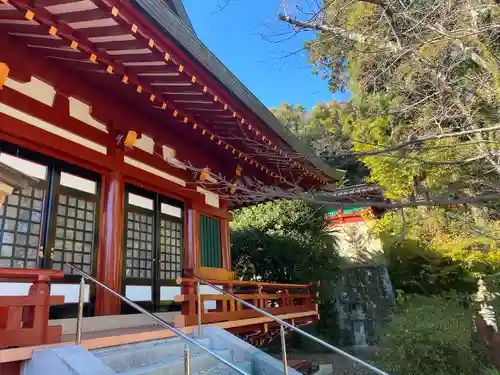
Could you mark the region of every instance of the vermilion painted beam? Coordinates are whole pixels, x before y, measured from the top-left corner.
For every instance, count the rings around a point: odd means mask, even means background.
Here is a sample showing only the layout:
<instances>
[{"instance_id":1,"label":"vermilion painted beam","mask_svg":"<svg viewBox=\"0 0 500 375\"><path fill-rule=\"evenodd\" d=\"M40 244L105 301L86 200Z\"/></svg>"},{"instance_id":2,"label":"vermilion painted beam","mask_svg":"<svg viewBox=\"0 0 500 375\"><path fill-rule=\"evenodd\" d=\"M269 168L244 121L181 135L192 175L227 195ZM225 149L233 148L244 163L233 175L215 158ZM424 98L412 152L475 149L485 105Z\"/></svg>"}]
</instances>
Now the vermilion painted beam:
<instances>
[{"instance_id":1,"label":"vermilion painted beam","mask_svg":"<svg viewBox=\"0 0 500 375\"><path fill-rule=\"evenodd\" d=\"M211 215L221 218L230 218L227 209L219 209L205 205L205 196L199 193L192 187L185 188L175 183L132 166L123 163L123 159L119 160L96 152L85 147L71 142L6 115L0 113L0 137L8 141L66 161L100 173L108 171L121 171L128 182L151 189L180 200L188 199L197 207ZM190 173L181 169L173 167L164 162L160 157L151 155L141 150L137 150L126 154L128 156L179 178L189 180ZM42 107L38 112L36 103L32 103L32 107L27 109L33 114L38 116L47 121L53 119L56 124L60 125L67 120L69 125L73 119L66 119L54 116L50 108ZM73 130L85 137L88 135L81 131L88 125L75 123L73 127L67 130ZM114 143L108 142L108 151L112 153L115 148ZM114 138L112 136L91 128L88 130L102 133L102 137ZM2 96L4 93L0 91L0 101L4 101ZM93 138L102 138L100 133Z\"/></svg>"},{"instance_id":2,"label":"vermilion painted beam","mask_svg":"<svg viewBox=\"0 0 500 375\"><path fill-rule=\"evenodd\" d=\"M185 254L184 269L193 269L201 265L200 260L200 213L195 209L189 206L185 208L184 236L185 246Z\"/></svg>"},{"instance_id":3,"label":"vermilion painted beam","mask_svg":"<svg viewBox=\"0 0 500 375\"><path fill-rule=\"evenodd\" d=\"M0 34L0 50L9 50L8 54L2 55L2 59L11 69L10 75L14 78L24 82L29 81L32 75L37 76L51 83L60 92L67 96L72 96L92 104L92 115L101 122L109 125L116 130L125 132L131 129L143 132L155 138L157 142L166 144L175 149L179 160L190 160L194 165L198 164L200 168L208 166L216 173L222 173L227 172L221 162L215 160L206 153L197 151L196 147L190 146L190 140L181 137L162 122L162 126L152 123L141 117L138 110L131 110L113 96L84 84L73 74L67 72L59 65L55 65L53 61L38 58L24 47L15 42L6 35ZM25 64L28 60L31 64ZM176 141L172 145L172 140Z\"/></svg>"},{"instance_id":4,"label":"vermilion painted beam","mask_svg":"<svg viewBox=\"0 0 500 375\"><path fill-rule=\"evenodd\" d=\"M222 267L228 270L232 270L232 262L230 244L230 235L229 220L221 220L220 230L221 238L221 243L222 263Z\"/></svg>"},{"instance_id":5,"label":"vermilion painted beam","mask_svg":"<svg viewBox=\"0 0 500 375\"><path fill-rule=\"evenodd\" d=\"M123 175L118 172L112 172L103 176L100 225L99 237L98 264L97 278L102 282L117 292L122 293L123 246L124 206L124 182ZM121 300L105 291L101 288L97 287L96 294L96 315L115 315L120 314Z\"/></svg>"},{"instance_id":6,"label":"vermilion painted beam","mask_svg":"<svg viewBox=\"0 0 500 375\"><path fill-rule=\"evenodd\" d=\"M218 219L225 220L231 220L233 216L229 212L227 207L222 206L219 208L207 205L205 202L205 198L204 195L202 200L197 200L192 202L192 207L194 208L202 214L208 216ZM224 202L221 199L220 202Z\"/></svg>"},{"instance_id":7,"label":"vermilion painted beam","mask_svg":"<svg viewBox=\"0 0 500 375\"><path fill-rule=\"evenodd\" d=\"M329 224L331 226L340 225L348 223L354 223L363 222L367 221L363 218L361 217L347 217L349 218L336 219L332 220Z\"/></svg>"},{"instance_id":8,"label":"vermilion painted beam","mask_svg":"<svg viewBox=\"0 0 500 375\"><path fill-rule=\"evenodd\" d=\"M260 121L251 111L246 108L236 99L220 88L220 84L215 79L209 72L196 65L175 43L159 31L144 14L140 12L127 0L98 0L109 7L117 6L119 10L119 14L128 20L128 22L138 25L140 29L147 30L146 35L150 35L154 39L156 43L161 43L177 62L185 67L185 71L197 77L197 80L210 88L211 93L215 94L226 104L235 109L253 124L258 124L259 129L263 135L268 135L267 126ZM277 140L276 144L280 144L283 140ZM273 133L270 137L277 138Z\"/></svg>"},{"instance_id":9,"label":"vermilion painted beam","mask_svg":"<svg viewBox=\"0 0 500 375\"><path fill-rule=\"evenodd\" d=\"M268 126L249 109L238 100L221 88L219 84L209 72L196 64L171 40L154 27L146 16L140 12L127 0L98 0L102 3L109 7L116 5L119 9L118 23L122 16L127 20L129 24L135 23L139 28L146 31L146 35L151 36L164 50L169 52L177 62L185 67L184 72L197 77L197 82L201 82L209 88L212 94L216 95L223 102L238 112L254 126L259 129L260 133L277 145L283 145L284 141L277 135L269 130ZM313 185L317 183L312 179L308 178ZM294 151L287 150L289 153ZM286 150L287 147L281 147ZM304 165L310 165L304 162Z\"/></svg>"},{"instance_id":10,"label":"vermilion painted beam","mask_svg":"<svg viewBox=\"0 0 500 375\"><path fill-rule=\"evenodd\" d=\"M4 87L0 92L0 102L4 103L25 113L59 127L67 130L106 147L114 145L115 143L108 134L93 127L77 120L69 115L69 102L68 98L59 93L56 93L53 108L48 106L8 87Z\"/></svg>"},{"instance_id":11,"label":"vermilion painted beam","mask_svg":"<svg viewBox=\"0 0 500 375\"><path fill-rule=\"evenodd\" d=\"M0 137L17 144L65 161L100 172L119 167L110 162L106 155L101 154L76 143L71 142L60 137L25 123L25 122L15 119L0 112Z\"/></svg>"},{"instance_id":12,"label":"vermilion painted beam","mask_svg":"<svg viewBox=\"0 0 500 375\"><path fill-rule=\"evenodd\" d=\"M59 18L55 17L44 9L36 8L32 8L31 3L21 0L13 0L13 3L19 5L23 10L30 9L35 13L37 20L41 20L48 25L55 24L58 28L58 33L70 39L74 38L80 42L80 48L82 48L89 53L92 52L98 55L99 62L112 63L116 71L120 70L124 72L126 71L118 68L119 64L108 56L92 47L92 44L78 31L74 31L66 25L59 22ZM151 89L144 83L143 86L148 92ZM133 56L126 56L123 58L136 58ZM222 107L222 103L216 102L218 106ZM128 72L128 76L133 76L133 73ZM61 52L64 56L68 52ZM101 15L107 15L103 11ZM59 52L53 51L53 55ZM85 54L78 54L83 55L82 58L85 58ZM96 12L101 12L100 10L96 10ZM105 9L103 10L109 11L109 9ZM105 29L108 31L109 27Z\"/></svg>"},{"instance_id":13,"label":"vermilion painted beam","mask_svg":"<svg viewBox=\"0 0 500 375\"><path fill-rule=\"evenodd\" d=\"M8 141L33 150L100 173L115 171L123 173L128 181L140 186L147 186L151 189L160 192L165 195L182 200L188 199L203 207L205 196L192 189L184 187L160 177L127 164L120 160L104 155L38 128L4 114L0 112L0 137ZM182 170L169 166L165 168L163 161L158 157L159 161L155 163L151 160L144 160L144 154L149 155L143 152L130 153L130 157L143 162L180 178L187 177L186 174L179 176L177 170ZM114 152L115 146L110 144L107 152ZM223 216L227 211L217 213ZM48 107L45 112L50 113Z\"/></svg>"}]
</instances>

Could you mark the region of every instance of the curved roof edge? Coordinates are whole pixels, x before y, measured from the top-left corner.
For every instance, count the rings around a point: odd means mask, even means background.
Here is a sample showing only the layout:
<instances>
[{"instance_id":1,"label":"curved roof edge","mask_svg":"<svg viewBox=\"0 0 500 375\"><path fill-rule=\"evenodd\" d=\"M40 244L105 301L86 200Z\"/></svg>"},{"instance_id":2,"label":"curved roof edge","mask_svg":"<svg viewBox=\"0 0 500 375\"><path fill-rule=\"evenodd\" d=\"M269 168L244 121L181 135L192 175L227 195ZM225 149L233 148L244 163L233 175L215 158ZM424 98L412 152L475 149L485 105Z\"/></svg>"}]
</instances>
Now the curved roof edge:
<instances>
[{"instance_id":1,"label":"curved roof edge","mask_svg":"<svg viewBox=\"0 0 500 375\"><path fill-rule=\"evenodd\" d=\"M282 124L256 96L208 49L188 26L164 4L162 0L130 0L133 5L142 13L152 20L155 25L160 28L162 32L175 41L184 50L203 66L230 92L244 105L252 111L273 131L294 150L302 155L316 168L331 178L338 181L344 176L345 172L331 167L318 157L313 154L311 150L285 128Z\"/></svg>"}]
</instances>

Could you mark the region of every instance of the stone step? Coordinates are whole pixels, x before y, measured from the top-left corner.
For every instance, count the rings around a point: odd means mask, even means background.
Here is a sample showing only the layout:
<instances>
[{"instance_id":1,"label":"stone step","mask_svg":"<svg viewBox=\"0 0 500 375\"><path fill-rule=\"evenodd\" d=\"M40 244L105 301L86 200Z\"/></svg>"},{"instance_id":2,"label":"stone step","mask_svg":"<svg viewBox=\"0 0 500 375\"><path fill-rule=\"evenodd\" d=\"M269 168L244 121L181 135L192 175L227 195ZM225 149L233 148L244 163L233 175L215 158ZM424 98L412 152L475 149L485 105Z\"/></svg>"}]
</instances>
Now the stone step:
<instances>
[{"instance_id":1,"label":"stone step","mask_svg":"<svg viewBox=\"0 0 500 375\"><path fill-rule=\"evenodd\" d=\"M156 363L150 366L133 369L120 373L123 375L184 375L185 373L184 358L182 357L173 360ZM220 367L221 363L218 359L207 353L191 355L191 374L203 374L203 371L207 371L216 368ZM232 351L228 350L224 350L222 351L215 351L216 354L229 361L232 361Z\"/></svg>"},{"instance_id":2,"label":"stone step","mask_svg":"<svg viewBox=\"0 0 500 375\"><path fill-rule=\"evenodd\" d=\"M160 362L164 363L176 359L183 358L185 346L187 341L179 337L165 340L159 340L137 344L123 345L103 350L94 351L93 354L109 367L119 374L133 369L150 366ZM190 352L193 356L204 353L204 350L194 345L189 344ZM209 348L210 339L201 339L196 341Z\"/></svg>"}]
</instances>

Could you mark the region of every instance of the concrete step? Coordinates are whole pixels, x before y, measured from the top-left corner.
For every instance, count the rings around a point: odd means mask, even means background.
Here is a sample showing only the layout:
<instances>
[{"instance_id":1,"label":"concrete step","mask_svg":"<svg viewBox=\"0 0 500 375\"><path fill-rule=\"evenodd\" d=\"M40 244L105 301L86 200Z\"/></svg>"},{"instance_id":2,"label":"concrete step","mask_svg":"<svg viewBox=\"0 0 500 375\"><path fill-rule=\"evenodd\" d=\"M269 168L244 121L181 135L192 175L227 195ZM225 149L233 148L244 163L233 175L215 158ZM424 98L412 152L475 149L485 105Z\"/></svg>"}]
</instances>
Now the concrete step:
<instances>
[{"instance_id":1,"label":"concrete step","mask_svg":"<svg viewBox=\"0 0 500 375\"><path fill-rule=\"evenodd\" d=\"M130 343L131 344L125 344L108 347L101 349L95 349L90 351L97 356L102 356L118 351L124 351L129 350L133 351L144 348L148 349L147 348L164 344L170 344L187 343L187 341L180 337L177 336L164 339L151 340L147 341ZM210 342L208 338L203 338L199 339L195 336L191 335L187 335L192 338L193 338L202 343L209 345Z\"/></svg>"},{"instance_id":2,"label":"concrete step","mask_svg":"<svg viewBox=\"0 0 500 375\"><path fill-rule=\"evenodd\" d=\"M109 367L118 373L122 373L132 369L136 369L153 365L157 363L163 363L178 359L183 358L186 341L179 337L169 339L118 346L102 350L94 351L93 354ZM206 352L204 350L194 345L190 344L190 351L193 356ZM207 347L210 343L209 339L201 339L197 341Z\"/></svg>"},{"instance_id":3,"label":"concrete step","mask_svg":"<svg viewBox=\"0 0 500 375\"><path fill-rule=\"evenodd\" d=\"M122 335L124 331L131 333L149 331L157 329L165 329L149 317L141 313L137 314L111 315L106 316L84 317L82 323L83 339L102 337L113 335ZM49 320L49 325L62 325L63 329L63 341L74 341L76 333L76 318L69 318L65 319L57 319ZM160 312L154 314L169 323L173 324L176 316L181 314L181 312Z\"/></svg>"},{"instance_id":4,"label":"concrete step","mask_svg":"<svg viewBox=\"0 0 500 375\"><path fill-rule=\"evenodd\" d=\"M191 374L194 375L240 375L240 373L234 370L223 364L220 364L219 366L208 369L202 370L198 372ZM253 364L250 362L242 362L238 363L233 363L236 367L244 371L248 374L253 374Z\"/></svg>"},{"instance_id":5,"label":"concrete step","mask_svg":"<svg viewBox=\"0 0 500 375\"><path fill-rule=\"evenodd\" d=\"M123 375L185 375L184 359L183 357L173 360L156 363L150 366L133 369L120 373ZM192 355L191 358L191 374L202 374L206 371L220 367L221 363L218 359L207 353ZM216 354L229 361L232 361L232 351L228 350L224 350L222 351L215 351Z\"/></svg>"}]
</instances>

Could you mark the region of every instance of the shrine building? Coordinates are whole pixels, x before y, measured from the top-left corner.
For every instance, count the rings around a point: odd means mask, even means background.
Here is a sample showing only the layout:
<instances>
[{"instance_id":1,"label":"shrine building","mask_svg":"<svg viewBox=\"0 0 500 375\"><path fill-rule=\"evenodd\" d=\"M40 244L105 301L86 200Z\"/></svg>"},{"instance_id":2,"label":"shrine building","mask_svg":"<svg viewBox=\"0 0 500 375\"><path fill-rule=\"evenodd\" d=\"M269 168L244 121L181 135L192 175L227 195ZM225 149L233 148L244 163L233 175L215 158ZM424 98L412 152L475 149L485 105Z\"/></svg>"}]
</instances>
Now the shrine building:
<instances>
[{"instance_id":1,"label":"shrine building","mask_svg":"<svg viewBox=\"0 0 500 375\"><path fill-rule=\"evenodd\" d=\"M319 190L341 179L343 173L326 165L293 137L260 101L205 47L197 36L180 0L0 0L0 164L20 173L25 185L7 191L0 213L0 338L0 347L57 343L66 332L66 323L77 316L80 277L67 266L72 265L153 312L176 315L172 318L178 328L197 324L192 275L214 282L228 290L251 291L253 302L267 308L269 299L277 301L269 311L297 324L309 324L319 319L311 284L300 285L242 282L232 270L229 224L232 210L243 205L237 193L246 180L258 181L263 186ZM205 288L203 323L231 322L231 332L265 333L270 328L261 320L254 320L259 314L223 299ZM20 318L14 304L22 305L18 296L44 295L45 285L51 296L43 303L51 305L48 318L52 327L64 320L62 331L54 329L55 340L35 338L25 327L16 331L5 322ZM137 313L115 297L88 281L84 295L84 317L89 318L124 316Z\"/></svg>"}]
</instances>

